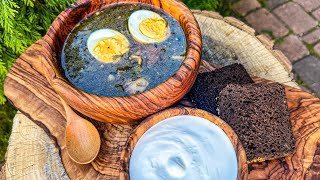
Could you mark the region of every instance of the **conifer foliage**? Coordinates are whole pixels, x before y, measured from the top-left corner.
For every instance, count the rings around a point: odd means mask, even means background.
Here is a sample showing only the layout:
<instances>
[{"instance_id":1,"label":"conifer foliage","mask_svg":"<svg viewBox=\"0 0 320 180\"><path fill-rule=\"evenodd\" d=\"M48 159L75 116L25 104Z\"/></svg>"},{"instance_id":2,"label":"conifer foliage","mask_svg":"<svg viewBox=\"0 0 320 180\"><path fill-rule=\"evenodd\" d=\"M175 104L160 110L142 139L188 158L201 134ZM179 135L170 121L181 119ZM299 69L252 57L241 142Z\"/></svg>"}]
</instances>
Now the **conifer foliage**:
<instances>
[{"instance_id":1,"label":"conifer foliage","mask_svg":"<svg viewBox=\"0 0 320 180\"><path fill-rule=\"evenodd\" d=\"M56 16L66 7L75 0L1 0L0 5L0 104L4 104L5 100L3 89L4 79L9 69L19 55L24 52L25 49L41 37L46 31Z\"/></svg>"},{"instance_id":2,"label":"conifer foliage","mask_svg":"<svg viewBox=\"0 0 320 180\"><path fill-rule=\"evenodd\" d=\"M224 4L229 4L223 1L227 1L225 0L183 0L183 1L188 7L192 9L207 10L217 10L223 7Z\"/></svg>"}]
</instances>

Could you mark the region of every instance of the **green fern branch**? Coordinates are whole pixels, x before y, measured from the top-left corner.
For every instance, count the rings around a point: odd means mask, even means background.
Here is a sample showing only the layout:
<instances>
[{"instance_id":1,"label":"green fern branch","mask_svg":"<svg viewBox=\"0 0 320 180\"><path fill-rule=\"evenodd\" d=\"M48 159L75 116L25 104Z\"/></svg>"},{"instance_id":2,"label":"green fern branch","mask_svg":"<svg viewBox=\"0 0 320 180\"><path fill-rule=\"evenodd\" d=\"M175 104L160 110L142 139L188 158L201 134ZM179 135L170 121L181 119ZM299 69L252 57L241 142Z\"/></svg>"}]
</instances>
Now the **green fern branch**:
<instances>
[{"instance_id":1,"label":"green fern branch","mask_svg":"<svg viewBox=\"0 0 320 180\"><path fill-rule=\"evenodd\" d=\"M0 5L0 104L3 104L5 101L3 86L4 84L4 80L11 66L19 55L25 51L25 49L41 37L54 19L62 10L75 0L25 0L21 1L17 0L1 0Z\"/></svg>"}]
</instances>

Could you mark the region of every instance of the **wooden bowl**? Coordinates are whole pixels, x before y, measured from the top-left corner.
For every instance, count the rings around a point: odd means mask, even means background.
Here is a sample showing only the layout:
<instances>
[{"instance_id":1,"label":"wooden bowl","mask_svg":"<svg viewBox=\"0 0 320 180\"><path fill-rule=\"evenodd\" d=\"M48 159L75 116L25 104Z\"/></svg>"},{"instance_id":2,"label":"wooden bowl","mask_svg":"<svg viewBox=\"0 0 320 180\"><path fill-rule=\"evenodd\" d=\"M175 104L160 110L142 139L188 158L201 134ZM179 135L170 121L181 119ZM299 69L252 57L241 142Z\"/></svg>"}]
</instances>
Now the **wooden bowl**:
<instances>
[{"instance_id":1,"label":"wooden bowl","mask_svg":"<svg viewBox=\"0 0 320 180\"><path fill-rule=\"evenodd\" d=\"M73 108L83 114L96 120L104 122L119 123L128 123L132 124L137 120L166 108L180 100L189 90L193 84L197 74L200 62L202 43L200 30L198 24L190 10L180 1L176 0L104 0L105 1L93 0L91 1L83 0L72 5L73 7L67 9L60 14L52 24L47 33L43 38L47 43L42 44L42 63L44 75L54 90ZM95 11L116 3L125 3L146 3L161 8L173 16L180 24L186 36L187 44L187 52L186 57L181 66L175 74L167 80L155 87L140 94L122 97L100 96L87 93L78 89L66 80L63 74L60 61L60 56L64 42L71 31L76 24L89 14Z\"/></svg>"},{"instance_id":2,"label":"wooden bowl","mask_svg":"<svg viewBox=\"0 0 320 180\"><path fill-rule=\"evenodd\" d=\"M131 135L128 140L126 147L123 151L120 159L122 170L120 174L120 179L129 179L129 166L130 158L134 148L138 141L145 132L153 126L158 123L166 119L174 116L183 115L188 115L197 116L206 119L210 121L222 129L226 134L230 140L234 148L237 157L238 165L238 179L247 179L248 174L248 170L246 160L246 155L242 145L240 141L237 136L229 125L222 120L212 114L202 110L198 109L189 108L183 107L175 108L168 109L151 116L147 118L138 126L136 128Z\"/></svg>"}]
</instances>

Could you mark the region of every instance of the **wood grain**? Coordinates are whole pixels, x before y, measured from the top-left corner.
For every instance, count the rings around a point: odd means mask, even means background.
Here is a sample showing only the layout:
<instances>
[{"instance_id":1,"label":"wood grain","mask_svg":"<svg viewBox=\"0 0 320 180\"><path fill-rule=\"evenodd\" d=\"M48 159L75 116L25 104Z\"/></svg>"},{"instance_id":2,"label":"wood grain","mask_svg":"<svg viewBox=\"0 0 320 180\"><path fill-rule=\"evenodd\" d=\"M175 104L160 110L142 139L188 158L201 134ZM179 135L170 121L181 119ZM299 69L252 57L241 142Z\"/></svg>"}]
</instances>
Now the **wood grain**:
<instances>
[{"instance_id":1,"label":"wood grain","mask_svg":"<svg viewBox=\"0 0 320 180\"><path fill-rule=\"evenodd\" d=\"M95 0L90 1L84 0L76 3L62 12L52 24L47 33L37 44L41 46L34 49L41 49L40 54L41 59L37 59L37 61L42 60L42 71L52 88L72 107L83 114L94 119L104 122L131 124L140 119L166 108L180 100L188 91L191 87L196 77L198 69L200 65L200 60L202 45L201 33L198 24L190 10L180 1L176 0L107 0L103 1ZM95 11L116 3L125 3L146 3L162 9L172 15L180 24L186 35L187 50L186 57L179 69L174 75L164 82L153 88L142 93L131 96L119 97L110 97L93 95L77 89L65 79L61 70L60 56L63 43L75 25L87 15Z\"/></svg>"},{"instance_id":2,"label":"wood grain","mask_svg":"<svg viewBox=\"0 0 320 180\"><path fill-rule=\"evenodd\" d=\"M18 58L9 73L5 83L5 94L16 107L22 111L28 118L22 117L26 121L34 121L25 127L20 114L14 121L14 131L20 139L13 135L10 139L10 143L3 172L7 179L51 179L105 179L118 179L124 169L120 164L120 156L130 134L136 125L131 126L97 122L89 119L97 128L100 134L102 147L96 160L88 165L79 165L70 160L66 152L64 139L65 113L57 95L42 74L41 54L46 52L39 52L41 45L46 46L49 44L37 42ZM248 167L248 179L319 179L320 169L320 144L319 140L320 114L320 100L312 95L297 89L287 86L286 90L297 149L295 154L286 158L252 165ZM199 12L196 16L202 28L208 27L207 23L210 22L214 33L207 29L202 30L204 36L210 35L216 45L218 41L226 48L214 50L208 40L204 40L206 45L204 51L210 52L211 56L207 56L209 61L222 65L234 62L233 55L239 56L247 69L254 76L262 75L266 78L297 87L297 85L290 81L290 72L282 66L282 60L277 59L270 50L263 45L256 37L242 29L228 23L220 16L207 12L211 16L203 15ZM231 34L235 33L246 40L228 44L234 36L226 36L226 30L230 29ZM203 62L202 70L211 70L217 67L209 67L207 62ZM251 47L250 38L252 39L252 43L261 52L255 52L255 48ZM184 99L184 105L193 106L188 101ZM37 146L33 146L36 139L41 139ZM254 56L245 56L251 52L258 53ZM259 82L268 83L266 80L254 79ZM39 167L39 159L46 165ZM260 63L264 64L263 69L259 68ZM275 70L275 66L281 66ZM221 63L221 59L226 60ZM61 159L57 158L59 154ZM64 170L60 168L64 166Z\"/></svg>"},{"instance_id":3,"label":"wood grain","mask_svg":"<svg viewBox=\"0 0 320 180\"><path fill-rule=\"evenodd\" d=\"M18 112L15 117L13 121L13 130L9 140L10 146L8 146L6 157L6 164L3 168L3 176L4 174L3 180L7 177L7 179L22 179L24 176L24 174L28 174L27 179L45 179L42 177L46 177L54 179L68 179L68 176L62 163L59 152L55 145L54 141L50 139L43 129L37 125L27 117L20 112ZM19 157L16 152L21 152Z\"/></svg>"},{"instance_id":4,"label":"wood grain","mask_svg":"<svg viewBox=\"0 0 320 180\"><path fill-rule=\"evenodd\" d=\"M7 95L12 101L17 108L26 110L25 111L33 120L50 129L50 135L56 137L59 148L61 150L62 160L67 172L71 179L78 178L103 178L116 179L121 175L126 178L122 172L126 170L120 166L120 155L130 134L134 127L127 125L119 125L107 123L103 123L92 121L99 130L102 141L102 148L96 160L90 165L83 166L73 163L66 154L63 137L64 126L61 127L59 120L65 123L62 106L55 110L28 90L29 89L41 89L41 87L47 87L48 92L53 91L43 77L34 76L38 78L38 84L30 84L33 80L28 82L24 82L24 86L15 81L9 76L6 81L6 91ZM296 141L297 152L293 155L279 160L269 161L259 164L254 164L249 166L249 179L264 178L292 177L292 179L311 176L315 177L319 175L318 166L320 162L318 157L320 152L318 149L320 138L320 133L319 129L320 125L320 100L305 92L287 86L286 90L293 128L294 134ZM58 98L47 96L47 99L52 100L52 104L59 102ZM24 74L21 78L27 80L34 74ZM261 83L269 83L270 81L254 78ZM32 106L26 106L30 102L34 102ZM57 129L55 125L59 125L61 129ZM214 67L204 67L202 68L209 69ZM16 93L8 93L8 91L15 92ZM13 70L17 67L15 64Z\"/></svg>"},{"instance_id":5,"label":"wood grain","mask_svg":"<svg viewBox=\"0 0 320 180\"><path fill-rule=\"evenodd\" d=\"M129 179L129 164L131 155L135 146L143 134L149 129L156 124L168 118L180 115L189 115L201 117L210 121L222 129L226 134L230 140L233 146L236 153L238 164L238 179L247 179L248 171L246 160L246 155L244 150L237 136L228 124L227 124L222 120L215 116L205 111L199 109L195 109L182 107L176 107L178 108L173 108L162 111L151 116L147 118L133 131L128 140L128 143L121 156L121 163L123 167L123 171L121 174L121 179Z\"/></svg>"}]
</instances>

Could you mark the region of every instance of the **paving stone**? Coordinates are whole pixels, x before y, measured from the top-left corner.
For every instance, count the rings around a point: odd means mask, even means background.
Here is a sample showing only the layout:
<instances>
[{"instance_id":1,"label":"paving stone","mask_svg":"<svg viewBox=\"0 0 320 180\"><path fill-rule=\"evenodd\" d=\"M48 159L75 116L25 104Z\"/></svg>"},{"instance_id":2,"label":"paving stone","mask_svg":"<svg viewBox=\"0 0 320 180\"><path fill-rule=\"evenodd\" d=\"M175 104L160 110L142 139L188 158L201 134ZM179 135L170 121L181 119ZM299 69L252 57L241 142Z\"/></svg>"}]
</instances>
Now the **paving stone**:
<instances>
[{"instance_id":1,"label":"paving stone","mask_svg":"<svg viewBox=\"0 0 320 180\"><path fill-rule=\"evenodd\" d=\"M267 10L263 8L249 14L245 17L246 21L258 32L260 33L264 31L271 31L275 37L281 37L286 35L289 31L284 25L284 24L279 21L274 15Z\"/></svg>"},{"instance_id":2,"label":"paving stone","mask_svg":"<svg viewBox=\"0 0 320 180\"><path fill-rule=\"evenodd\" d=\"M282 4L283 4L289 0L268 0L267 5L269 9L273 9L277 7Z\"/></svg>"},{"instance_id":3,"label":"paving stone","mask_svg":"<svg viewBox=\"0 0 320 180\"><path fill-rule=\"evenodd\" d=\"M298 3L299 4L308 12L310 12L320 6L320 0L293 0L293 1Z\"/></svg>"},{"instance_id":4,"label":"paving stone","mask_svg":"<svg viewBox=\"0 0 320 180\"><path fill-rule=\"evenodd\" d=\"M320 8L318 8L318 9L312 12L312 14L316 19L320 21Z\"/></svg>"},{"instance_id":5,"label":"paving stone","mask_svg":"<svg viewBox=\"0 0 320 180\"><path fill-rule=\"evenodd\" d=\"M281 44L276 47L278 49L282 51L291 62L294 62L302 58L307 55L309 55L309 51L308 50L305 46L299 39L297 36L293 35L288 35Z\"/></svg>"},{"instance_id":6,"label":"paving stone","mask_svg":"<svg viewBox=\"0 0 320 180\"><path fill-rule=\"evenodd\" d=\"M237 12L243 16L244 16L249 12L253 10L257 9L261 7L260 3L256 0L242 0L234 4L232 8Z\"/></svg>"},{"instance_id":7,"label":"paving stone","mask_svg":"<svg viewBox=\"0 0 320 180\"><path fill-rule=\"evenodd\" d=\"M320 43L317 43L314 47L315 52L319 55L320 55Z\"/></svg>"},{"instance_id":8,"label":"paving stone","mask_svg":"<svg viewBox=\"0 0 320 180\"><path fill-rule=\"evenodd\" d=\"M311 90L319 96L320 96L320 60L313 56L308 56L293 64L293 68L294 72L300 76L300 77L307 85Z\"/></svg>"},{"instance_id":9,"label":"paving stone","mask_svg":"<svg viewBox=\"0 0 320 180\"><path fill-rule=\"evenodd\" d=\"M288 2L277 8L273 11L276 15L280 17L280 19L286 23L295 33L301 34L305 33L316 26L317 26L318 22L316 21L309 15L297 4L292 2Z\"/></svg>"},{"instance_id":10,"label":"paving stone","mask_svg":"<svg viewBox=\"0 0 320 180\"><path fill-rule=\"evenodd\" d=\"M304 36L303 37L303 41L304 41L309 44L312 44L320 40L320 29L317 29L308 34Z\"/></svg>"}]
</instances>

